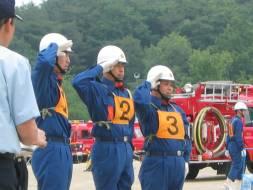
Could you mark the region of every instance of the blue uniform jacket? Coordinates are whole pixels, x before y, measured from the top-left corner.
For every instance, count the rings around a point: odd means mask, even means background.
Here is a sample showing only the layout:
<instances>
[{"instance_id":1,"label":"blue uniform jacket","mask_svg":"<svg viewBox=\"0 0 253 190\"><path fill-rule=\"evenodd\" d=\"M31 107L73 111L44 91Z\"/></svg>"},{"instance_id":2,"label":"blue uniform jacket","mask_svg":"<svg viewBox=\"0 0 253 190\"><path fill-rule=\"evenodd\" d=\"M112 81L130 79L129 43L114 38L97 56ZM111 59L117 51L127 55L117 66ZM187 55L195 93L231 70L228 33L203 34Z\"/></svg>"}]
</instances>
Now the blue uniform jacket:
<instances>
[{"instance_id":1,"label":"blue uniform jacket","mask_svg":"<svg viewBox=\"0 0 253 190\"><path fill-rule=\"evenodd\" d=\"M43 51L39 53L35 66L32 72L32 80L36 98L40 112L44 108L52 108L56 106L58 102L60 97L60 93L57 84L61 86L61 80L58 80L57 76L53 70L56 63L56 59L57 45L53 43L48 49ZM37 118L36 122L39 127L44 130L47 136L56 136L65 137L69 138L70 136L71 127L69 123L67 118L56 112L52 109L50 110L51 116L47 115L45 119L41 117Z\"/></svg>"},{"instance_id":2,"label":"blue uniform jacket","mask_svg":"<svg viewBox=\"0 0 253 190\"><path fill-rule=\"evenodd\" d=\"M243 134L243 123L240 117L236 116L232 118L231 123L233 128L233 132L234 136L232 137L227 136L226 143L228 148L229 143L230 145L234 144L234 148L235 148L239 151L241 151L242 150L244 146L242 134Z\"/></svg>"},{"instance_id":3,"label":"blue uniform jacket","mask_svg":"<svg viewBox=\"0 0 253 190\"><path fill-rule=\"evenodd\" d=\"M166 105L162 105L161 100L151 95L151 86L149 82L146 81L135 90L134 97L136 113L140 123L143 134L146 137L157 134L158 128L158 116L156 106L159 110L168 111L175 111L174 108L175 108L177 112L181 113L183 120L185 129L185 133L187 134L189 125L186 116L184 112L180 107L173 103ZM190 139L180 140L169 139L164 139L153 137L153 140L146 140L149 138L146 138L145 145L145 150L148 151L166 152L167 151L177 151L179 150L184 151L184 155L185 161L189 161L189 159L191 148L191 144ZM155 107L150 104L153 103Z\"/></svg>"},{"instance_id":4,"label":"blue uniform jacket","mask_svg":"<svg viewBox=\"0 0 253 190\"><path fill-rule=\"evenodd\" d=\"M110 124L110 130L104 127L99 126L96 122L101 121L107 121L108 114L107 109L108 105L114 106L114 100L113 93L118 96L125 97L129 97L129 94L127 90L123 88L116 88L113 81L103 78L101 80L97 79L102 75L102 66L98 65L94 67L81 73L74 77L73 81L73 85L80 97L86 105L88 109L91 118L95 125L92 130L92 135L95 137L120 137L127 136L132 140L133 132L133 128L134 118L130 121L129 126L127 123L126 125Z\"/></svg>"}]
</instances>

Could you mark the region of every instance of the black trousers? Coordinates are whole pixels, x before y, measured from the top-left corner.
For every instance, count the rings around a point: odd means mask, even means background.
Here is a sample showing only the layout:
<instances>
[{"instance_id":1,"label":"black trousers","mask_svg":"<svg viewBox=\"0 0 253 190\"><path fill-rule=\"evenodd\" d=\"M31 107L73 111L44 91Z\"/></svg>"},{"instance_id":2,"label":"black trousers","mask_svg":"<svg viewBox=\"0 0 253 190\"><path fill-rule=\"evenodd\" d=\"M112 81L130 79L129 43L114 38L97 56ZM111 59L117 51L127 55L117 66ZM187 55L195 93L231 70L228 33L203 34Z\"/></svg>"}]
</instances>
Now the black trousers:
<instances>
[{"instance_id":1,"label":"black trousers","mask_svg":"<svg viewBox=\"0 0 253 190\"><path fill-rule=\"evenodd\" d=\"M3 158L0 157L0 190L18 190L18 181L15 164L15 160L11 159Z\"/></svg>"},{"instance_id":2,"label":"black trousers","mask_svg":"<svg viewBox=\"0 0 253 190\"><path fill-rule=\"evenodd\" d=\"M28 173L26 163L23 157L18 157L14 159L14 156L11 157L9 153L7 157L5 154L0 154L0 190L27 190L28 188Z\"/></svg>"}]
</instances>

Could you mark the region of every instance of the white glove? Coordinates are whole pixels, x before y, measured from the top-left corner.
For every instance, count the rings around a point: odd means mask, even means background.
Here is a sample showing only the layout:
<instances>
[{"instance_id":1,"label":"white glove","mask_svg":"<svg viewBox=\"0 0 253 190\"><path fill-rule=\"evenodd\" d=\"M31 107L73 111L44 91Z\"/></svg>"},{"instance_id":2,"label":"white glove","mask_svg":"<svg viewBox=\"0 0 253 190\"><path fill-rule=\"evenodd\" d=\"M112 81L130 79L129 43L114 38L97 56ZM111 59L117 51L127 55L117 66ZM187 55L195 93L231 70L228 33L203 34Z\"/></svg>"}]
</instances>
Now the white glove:
<instances>
[{"instance_id":1,"label":"white glove","mask_svg":"<svg viewBox=\"0 0 253 190\"><path fill-rule=\"evenodd\" d=\"M65 51L70 48L71 48L73 44L72 40L68 40L68 41L58 47L57 54L57 56L61 56L65 55L64 51Z\"/></svg>"},{"instance_id":2,"label":"white glove","mask_svg":"<svg viewBox=\"0 0 253 190\"><path fill-rule=\"evenodd\" d=\"M185 173L184 177L185 179L189 171L189 163L187 162L185 162Z\"/></svg>"},{"instance_id":3,"label":"white glove","mask_svg":"<svg viewBox=\"0 0 253 190\"><path fill-rule=\"evenodd\" d=\"M246 150L244 148L241 152L241 156L244 157L246 157Z\"/></svg>"},{"instance_id":4,"label":"white glove","mask_svg":"<svg viewBox=\"0 0 253 190\"><path fill-rule=\"evenodd\" d=\"M109 72L118 62L118 59L111 59L113 60L109 60L101 63L100 64L103 69L103 73Z\"/></svg>"},{"instance_id":5,"label":"white glove","mask_svg":"<svg viewBox=\"0 0 253 190\"><path fill-rule=\"evenodd\" d=\"M162 73L157 73L157 74L152 76L149 78L147 78L147 81L151 83L151 89L155 89L160 83L159 78L160 80L161 74Z\"/></svg>"},{"instance_id":6,"label":"white glove","mask_svg":"<svg viewBox=\"0 0 253 190\"><path fill-rule=\"evenodd\" d=\"M227 149L224 154L225 154L226 157L230 157L229 151Z\"/></svg>"}]
</instances>

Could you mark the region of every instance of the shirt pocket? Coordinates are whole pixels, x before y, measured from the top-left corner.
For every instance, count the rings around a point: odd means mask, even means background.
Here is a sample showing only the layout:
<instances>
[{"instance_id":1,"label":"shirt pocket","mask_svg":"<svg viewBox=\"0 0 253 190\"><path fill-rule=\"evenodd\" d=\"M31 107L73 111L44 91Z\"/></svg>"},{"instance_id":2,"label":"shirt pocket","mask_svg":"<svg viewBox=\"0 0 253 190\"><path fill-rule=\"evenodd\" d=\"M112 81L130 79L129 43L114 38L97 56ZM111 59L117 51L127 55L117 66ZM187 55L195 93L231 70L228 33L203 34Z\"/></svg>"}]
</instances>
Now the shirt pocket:
<instances>
[{"instance_id":1,"label":"shirt pocket","mask_svg":"<svg viewBox=\"0 0 253 190\"><path fill-rule=\"evenodd\" d=\"M105 92L105 93L102 97L103 104L107 107L110 105L110 106L114 106L114 97L112 93L110 92Z\"/></svg>"}]
</instances>

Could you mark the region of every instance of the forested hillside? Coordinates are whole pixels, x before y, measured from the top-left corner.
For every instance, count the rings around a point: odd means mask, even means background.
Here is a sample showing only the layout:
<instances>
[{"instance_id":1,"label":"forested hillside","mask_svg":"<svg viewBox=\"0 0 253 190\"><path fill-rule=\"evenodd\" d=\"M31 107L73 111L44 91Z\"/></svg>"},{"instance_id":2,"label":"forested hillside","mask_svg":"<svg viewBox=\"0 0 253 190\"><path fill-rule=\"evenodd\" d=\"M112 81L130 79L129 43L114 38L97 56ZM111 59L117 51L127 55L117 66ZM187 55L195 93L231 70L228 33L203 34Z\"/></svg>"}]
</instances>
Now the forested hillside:
<instances>
[{"instance_id":1,"label":"forested hillside","mask_svg":"<svg viewBox=\"0 0 253 190\"><path fill-rule=\"evenodd\" d=\"M212 80L230 80L249 83L253 83L253 1L247 0L49 0L37 7L31 4L18 8L18 13L24 18L25 22L17 22L16 35L11 47L29 58L33 65L35 61L40 39L44 34L58 31L74 41L72 60L72 69L65 83L70 104L71 119L89 119L87 113L70 86L70 82L73 75L95 64L98 50L105 45L112 44L120 46L126 53L128 61L126 80L132 90L142 80L133 78L134 73L139 73L142 79L146 77L147 70L153 65L160 64L169 66L173 70L178 86L188 82L194 83L199 81Z\"/></svg>"}]
</instances>

